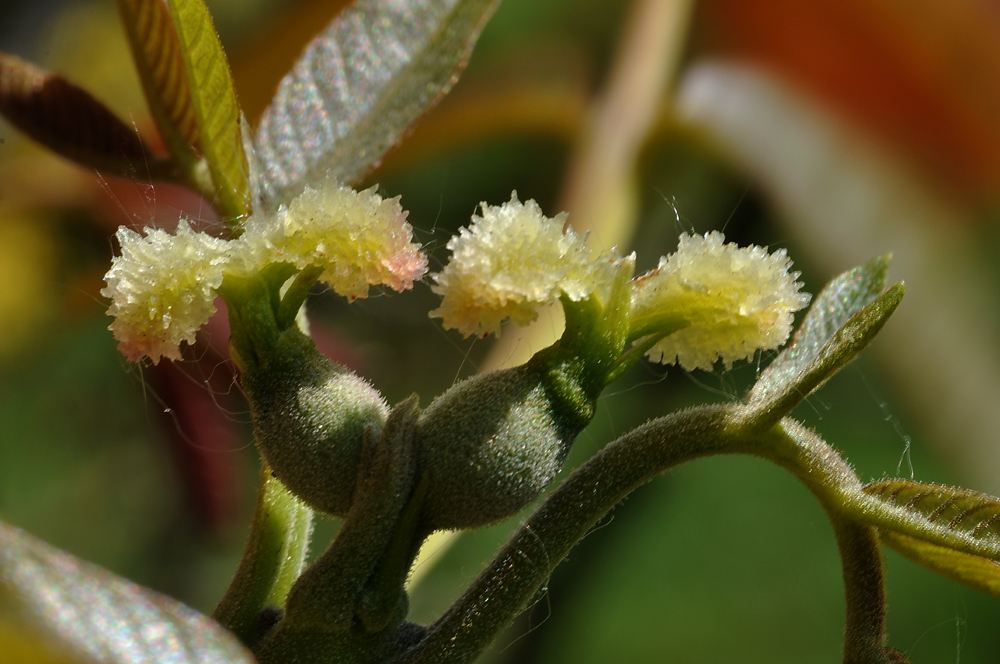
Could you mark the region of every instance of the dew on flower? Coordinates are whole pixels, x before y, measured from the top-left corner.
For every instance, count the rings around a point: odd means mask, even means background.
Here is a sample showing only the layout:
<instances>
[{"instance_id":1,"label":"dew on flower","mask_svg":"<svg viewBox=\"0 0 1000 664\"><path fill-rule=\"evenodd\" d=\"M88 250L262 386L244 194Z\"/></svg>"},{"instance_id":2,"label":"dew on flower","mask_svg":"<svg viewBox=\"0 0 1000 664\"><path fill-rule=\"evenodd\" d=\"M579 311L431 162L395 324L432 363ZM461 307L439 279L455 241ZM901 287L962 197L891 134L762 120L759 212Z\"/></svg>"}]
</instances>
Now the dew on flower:
<instances>
[{"instance_id":1,"label":"dew on flower","mask_svg":"<svg viewBox=\"0 0 1000 664\"><path fill-rule=\"evenodd\" d=\"M661 259L658 268L635 279L632 302L632 328L655 333L656 326L670 320L684 320L686 327L665 337L649 350L648 356L652 361L668 364L678 363L686 370L700 369L709 370L720 358L728 369L737 360L751 357L759 349L773 349L783 344L790 334L794 312L808 305L810 295L800 292L802 284L796 280L800 273L790 271L791 263L784 249L769 254L765 248L754 246L740 248L734 243L724 244L724 235L716 231L703 236L682 234L676 253Z\"/></svg>"},{"instance_id":2,"label":"dew on flower","mask_svg":"<svg viewBox=\"0 0 1000 664\"><path fill-rule=\"evenodd\" d=\"M522 327L537 319L537 307L556 301L563 293L576 302L587 297L601 286L602 264L591 260L591 252L585 245L587 239L568 228L564 231L567 212L547 219L534 199L521 203L514 191L510 201L499 206L481 205L481 214L473 216L471 225L449 240L447 247L453 252L450 261L440 273L433 275L432 290L443 297L441 306L429 314L443 319L444 327L457 330L465 336L499 334L501 325L507 318Z\"/></svg>"},{"instance_id":3,"label":"dew on flower","mask_svg":"<svg viewBox=\"0 0 1000 664\"><path fill-rule=\"evenodd\" d=\"M146 228L145 237L122 226L117 234L123 253L113 261L102 294L112 300L108 313L116 318L111 327L130 361L148 357L155 363L162 357L179 360L181 342L194 343L195 335L215 311L214 301L225 275L253 276L272 264L289 263L300 269L322 267L321 279L352 301L367 296L370 285L384 285L396 290L408 289L427 272L427 258L412 239L412 229L397 199L382 199L373 188L358 193L329 179L316 189L307 188L299 197L273 215L258 214L247 220L244 235L229 241L194 231L182 220L175 235Z\"/></svg>"}]
</instances>

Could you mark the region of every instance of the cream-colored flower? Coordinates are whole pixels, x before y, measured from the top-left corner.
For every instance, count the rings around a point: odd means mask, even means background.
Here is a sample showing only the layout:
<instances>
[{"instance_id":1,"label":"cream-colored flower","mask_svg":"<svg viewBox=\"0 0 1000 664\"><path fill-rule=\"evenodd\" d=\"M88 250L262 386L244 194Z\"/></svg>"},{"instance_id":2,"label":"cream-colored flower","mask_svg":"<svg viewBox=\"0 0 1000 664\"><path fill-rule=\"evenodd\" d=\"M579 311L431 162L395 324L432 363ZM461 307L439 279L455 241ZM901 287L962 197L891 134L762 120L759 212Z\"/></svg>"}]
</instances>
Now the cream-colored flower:
<instances>
[{"instance_id":1,"label":"cream-colored flower","mask_svg":"<svg viewBox=\"0 0 1000 664\"><path fill-rule=\"evenodd\" d=\"M144 229L145 237L122 226L117 233L122 253L113 259L111 268L105 276L107 286L100 293L113 301L107 312L116 318L110 327L119 343L120 350L129 359L135 361L147 356L157 363L161 357L180 359L180 342L193 343L196 331L215 313L215 290L221 283L229 259L227 242L192 230L186 221L180 220L175 236L162 230Z\"/></svg>"},{"instance_id":2,"label":"cream-colored flower","mask_svg":"<svg viewBox=\"0 0 1000 664\"><path fill-rule=\"evenodd\" d=\"M688 325L661 340L647 353L651 360L667 364L679 363L686 371L697 368L709 370L719 358L728 369L735 360L752 357L757 349L773 349L784 343L790 334L794 312L808 305L810 295L800 292L802 284L796 281L800 273L790 272L791 262L783 249L769 254L766 249L756 246L740 248L734 243L724 244L724 236L717 231L702 236L681 235L677 252L662 259L657 269L634 280L631 321L633 330L655 333L656 327L682 321Z\"/></svg>"},{"instance_id":3,"label":"cream-colored flower","mask_svg":"<svg viewBox=\"0 0 1000 664\"><path fill-rule=\"evenodd\" d=\"M359 192L328 179L316 189L308 188L287 207L283 207L270 219L250 220L242 240L247 270L258 269L262 263L290 262L300 269L316 265L325 269L320 280L330 284L337 293L353 299L366 297L370 285L385 285L397 291L409 288L427 272L427 260L417 243L412 242L412 228L406 221L407 214L399 205L399 198L383 199L376 192L375 187Z\"/></svg>"},{"instance_id":4,"label":"cream-colored flower","mask_svg":"<svg viewBox=\"0 0 1000 664\"><path fill-rule=\"evenodd\" d=\"M466 336L499 333L502 322L509 318L519 325L526 325L537 318L537 307L556 301L564 293L574 301L583 299L599 289L601 277L606 271L600 261L592 262L586 239L569 229L562 231L568 214L562 213L551 219L544 216L536 202L531 199L521 204L514 191L510 201L500 206L481 205L481 216L473 215L471 224L448 242L447 247L453 251L450 261L440 273L434 275L433 291L443 297L441 306L429 315L442 318L444 327L454 329Z\"/></svg>"},{"instance_id":5,"label":"cream-colored flower","mask_svg":"<svg viewBox=\"0 0 1000 664\"><path fill-rule=\"evenodd\" d=\"M418 244L412 241L412 230L397 199L384 200L372 189L358 193L329 179L317 189L309 189L273 216L256 215L248 220L242 237L227 241L194 231L182 220L175 235L146 228L144 237L122 226L117 234L123 253L114 259L102 293L113 301L107 313L115 317L112 328L124 354L133 361L148 355L156 364L162 356L179 360L181 341L193 343L196 332L215 311L214 300L224 275L251 276L274 263L290 263L300 269L315 265L324 269L320 279L330 283L337 292L352 299L366 296L370 285L386 285L396 290L409 289L426 271L427 261Z\"/></svg>"}]
</instances>

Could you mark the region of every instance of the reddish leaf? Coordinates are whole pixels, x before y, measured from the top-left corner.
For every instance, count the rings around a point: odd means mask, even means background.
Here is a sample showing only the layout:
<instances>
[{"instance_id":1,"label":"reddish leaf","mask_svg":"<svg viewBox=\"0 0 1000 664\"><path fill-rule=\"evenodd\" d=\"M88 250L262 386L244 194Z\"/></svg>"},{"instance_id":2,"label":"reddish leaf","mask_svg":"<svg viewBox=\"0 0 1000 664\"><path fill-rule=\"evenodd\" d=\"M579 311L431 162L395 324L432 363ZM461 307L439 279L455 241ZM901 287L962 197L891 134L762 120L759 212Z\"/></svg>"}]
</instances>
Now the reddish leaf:
<instances>
[{"instance_id":1,"label":"reddish leaf","mask_svg":"<svg viewBox=\"0 0 1000 664\"><path fill-rule=\"evenodd\" d=\"M46 147L82 165L103 171L131 175L136 164L149 163L149 151L135 129L127 125L90 94L60 76L43 70L12 55L0 52L0 111L13 125Z\"/></svg>"}]
</instances>

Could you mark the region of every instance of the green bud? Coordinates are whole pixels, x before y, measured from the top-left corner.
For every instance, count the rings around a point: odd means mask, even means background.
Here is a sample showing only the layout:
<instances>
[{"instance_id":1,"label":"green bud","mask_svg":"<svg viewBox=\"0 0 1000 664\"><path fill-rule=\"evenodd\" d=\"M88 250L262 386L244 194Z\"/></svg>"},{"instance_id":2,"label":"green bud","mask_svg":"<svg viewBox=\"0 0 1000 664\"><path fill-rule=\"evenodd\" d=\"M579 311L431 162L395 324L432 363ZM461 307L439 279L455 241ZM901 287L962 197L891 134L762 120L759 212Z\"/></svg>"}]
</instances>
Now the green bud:
<instances>
[{"instance_id":1,"label":"green bud","mask_svg":"<svg viewBox=\"0 0 1000 664\"><path fill-rule=\"evenodd\" d=\"M388 414L387 404L377 391L354 373L322 356L312 341L296 329L292 328L282 334L272 353L263 357L264 361L243 374L242 382L250 403L258 446L277 477L296 495L315 509L337 516L344 516L350 507L357 484L358 462L365 430L371 428L377 436Z\"/></svg>"},{"instance_id":2,"label":"green bud","mask_svg":"<svg viewBox=\"0 0 1000 664\"><path fill-rule=\"evenodd\" d=\"M558 473L576 436L592 419L600 389L587 388L582 378L581 361L560 357L560 353L542 351L524 366L480 375L461 382L432 402L418 420L418 452L429 486L422 512L425 526L430 529L468 529L496 523L517 513L535 500Z\"/></svg>"},{"instance_id":3,"label":"green bud","mask_svg":"<svg viewBox=\"0 0 1000 664\"><path fill-rule=\"evenodd\" d=\"M295 495L315 509L336 516L344 516L350 507L357 484L358 462L366 429L377 437L388 414L387 404L377 391L354 373L324 357L317 349L313 341L299 330L293 319L299 303L289 303L289 297L295 290L294 284L283 300L277 296L277 290L289 276L281 270L253 280L228 277L220 290L228 303L232 334L230 345L232 354L242 369L241 381L250 404L257 444L275 476ZM294 297L304 297L306 289Z\"/></svg>"},{"instance_id":4,"label":"green bud","mask_svg":"<svg viewBox=\"0 0 1000 664\"><path fill-rule=\"evenodd\" d=\"M609 292L602 298L594 297L578 302L562 297L567 326L559 342L537 354L523 366L476 376L454 386L430 404L418 421L418 450L422 469L429 481L422 512L423 524L431 530L474 528L505 520L533 502L558 473L575 439L593 417L601 390L620 373L619 363L627 334L634 260L630 257L618 262Z\"/></svg>"}]
</instances>

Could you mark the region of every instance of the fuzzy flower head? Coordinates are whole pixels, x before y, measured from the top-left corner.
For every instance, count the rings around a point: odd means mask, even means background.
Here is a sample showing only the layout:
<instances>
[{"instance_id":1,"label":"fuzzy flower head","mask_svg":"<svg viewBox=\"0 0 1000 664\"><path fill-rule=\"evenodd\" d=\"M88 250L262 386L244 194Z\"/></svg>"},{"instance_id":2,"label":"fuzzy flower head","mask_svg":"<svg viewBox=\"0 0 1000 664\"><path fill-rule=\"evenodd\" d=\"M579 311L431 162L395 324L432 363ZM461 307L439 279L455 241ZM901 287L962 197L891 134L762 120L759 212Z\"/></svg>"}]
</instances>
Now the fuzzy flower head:
<instances>
[{"instance_id":1,"label":"fuzzy flower head","mask_svg":"<svg viewBox=\"0 0 1000 664\"><path fill-rule=\"evenodd\" d=\"M329 181L317 189L308 188L287 207L282 207L273 218L248 223L247 233L242 237L249 270L257 268L263 262L290 262L300 269L315 265L324 269L320 280L328 284L339 294L352 299L366 297L370 285L385 285L397 291L409 288L426 273L427 261L418 244L412 242L412 228L406 221L407 214L399 205L399 198L383 199L371 188L361 192Z\"/></svg>"},{"instance_id":2,"label":"fuzzy flower head","mask_svg":"<svg viewBox=\"0 0 1000 664\"><path fill-rule=\"evenodd\" d=\"M227 242L192 230L186 221L180 220L175 236L160 230L145 229L145 237L123 226L116 233L123 254L115 258L111 270L104 276L108 286L100 292L113 301L107 313L116 318L110 327L128 360L136 361L147 355L156 362L162 356L172 359L180 359L179 345L183 341L193 343L196 331L215 313L215 290L221 284L228 259Z\"/></svg>"},{"instance_id":3,"label":"fuzzy flower head","mask_svg":"<svg viewBox=\"0 0 1000 664\"><path fill-rule=\"evenodd\" d=\"M372 189L358 193L329 179L317 189L308 189L272 216L258 215L247 220L245 233L237 239L224 240L193 230L182 220L175 235L146 228L144 236L123 227L116 233L123 253L114 258L102 294L112 300L108 313L116 318L111 327L123 353L132 361L147 356L155 363L162 357L180 359L180 342L194 343L195 334L215 311L214 300L226 274L249 278L274 263L289 263L300 269L319 266L323 271L320 279L330 284L337 292L353 299L366 296L370 285L385 285L396 290L407 289L426 272L426 258L412 239L412 230L397 199L384 200Z\"/></svg>"},{"instance_id":4,"label":"fuzzy flower head","mask_svg":"<svg viewBox=\"0 0 1000 664\"><path fill-rule=\"evenodd\" d=\"M773 349L783 344L790 334L794 312L808 305L810 295L800 292L802 284L796 281L799 272L790 272L791 262L783 249L769 254L765 248L754 246L740 248L734 243L724 244L724 236L717 231L701 236L681 235L677 252L662 259L657 269L634 280L631 318L634 328L655 330L657 320L682 319L688 326L665 337L649 350L648 355L652 361L668 364L678 363L686 370L700 369L709 370L719 358L728 369L737 360L752 357L757 349Z\"/></svg>"},{"instance_id":5,"label":"fuzzy flower head","mask_svg":"<svg viewBox=\"0 0 1000 664\"><path fill-rule=\"evenodd\" d=\"M514 191L510 201L500 206L481 205L481 215L472 216L472 224L450 240L446 246L453 252L450 261L440 273L433 275L432 290L443 297L441 306L429 315L442 318L444 327L457 330L465 336L499 334L501 323L509 318L519 325L526 325L537 318L537 307L557 300L563 293L576 302L588 296L600 287L601 262L591 262L590 251L585 247L586 237L563 229L568 214L562 213L551 219L544 216L536 202L531 199L522 204Z\"/></svg>"}]
</instances>

